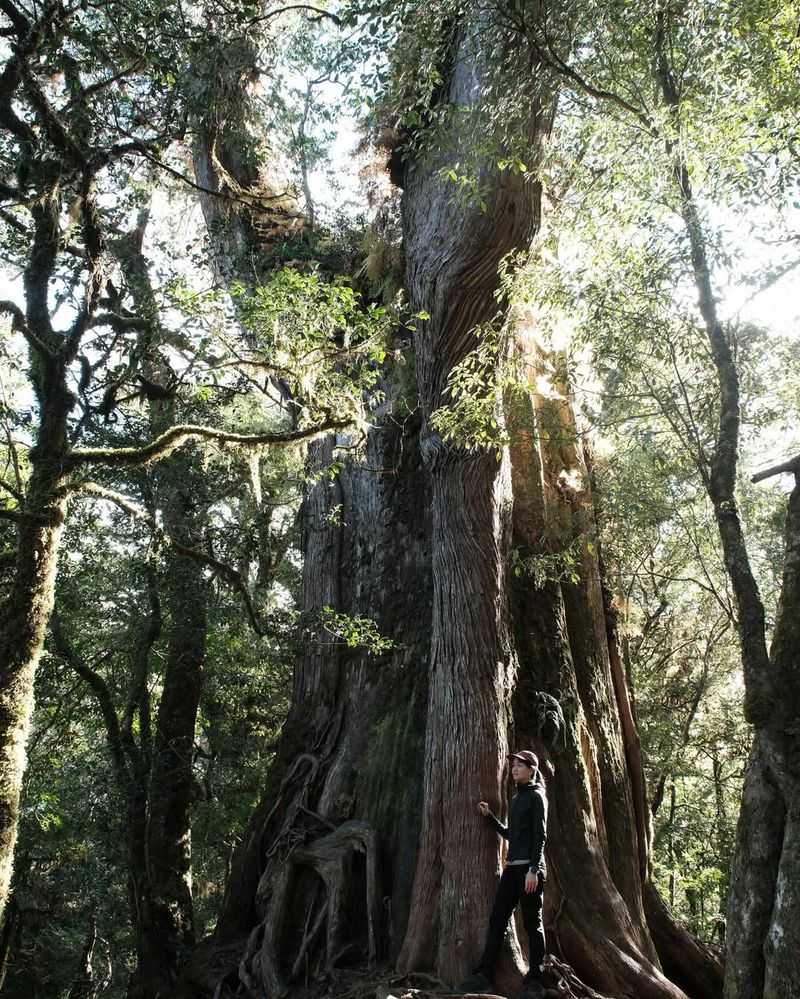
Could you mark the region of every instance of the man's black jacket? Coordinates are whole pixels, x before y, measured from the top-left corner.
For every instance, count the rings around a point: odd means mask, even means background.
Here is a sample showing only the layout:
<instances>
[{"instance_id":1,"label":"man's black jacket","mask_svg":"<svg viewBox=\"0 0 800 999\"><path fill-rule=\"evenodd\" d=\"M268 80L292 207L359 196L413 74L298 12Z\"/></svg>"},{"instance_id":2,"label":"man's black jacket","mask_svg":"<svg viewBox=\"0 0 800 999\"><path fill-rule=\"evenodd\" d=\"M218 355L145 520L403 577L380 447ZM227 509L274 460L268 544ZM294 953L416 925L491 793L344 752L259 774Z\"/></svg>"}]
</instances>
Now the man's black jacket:
<instances>
[{"instance_id":1,"label":"man's black jacket","mask_svg":"<svg viewBox=\"0 0 800 999\"><path fill-rule=\"evenodd\" d=\"M529 862L528 869L533 872L539 872L546 878L546 866L544 856L544 848L546 840L547 806L546 788L538 772L532 781L526 785L519 786L510 803L507 828L490 812L488 816L498 833L509 841L507 863L525 860Z\"/></svg>"}]
</instances>

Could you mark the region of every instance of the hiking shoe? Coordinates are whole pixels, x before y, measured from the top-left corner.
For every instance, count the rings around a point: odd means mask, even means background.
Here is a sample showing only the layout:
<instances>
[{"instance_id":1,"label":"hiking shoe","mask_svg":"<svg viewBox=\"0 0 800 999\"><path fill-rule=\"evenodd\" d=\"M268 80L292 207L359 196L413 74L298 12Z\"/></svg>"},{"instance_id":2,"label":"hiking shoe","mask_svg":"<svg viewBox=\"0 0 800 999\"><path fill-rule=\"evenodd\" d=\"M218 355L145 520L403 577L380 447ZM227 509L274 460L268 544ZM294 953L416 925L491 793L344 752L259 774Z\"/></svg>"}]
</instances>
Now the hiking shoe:
<instances>
[{"instance_id":1,"label":"hiking shoe","mask_svg":"<svg viewBox=\"0 0 800 999\"><path fill-rule=\"evenodd\" d=\"M458 986L457 991L464 994L483 994L492 993L493 987L488 977L480 971L474 972Z\"/></svg>"}]
</instances>

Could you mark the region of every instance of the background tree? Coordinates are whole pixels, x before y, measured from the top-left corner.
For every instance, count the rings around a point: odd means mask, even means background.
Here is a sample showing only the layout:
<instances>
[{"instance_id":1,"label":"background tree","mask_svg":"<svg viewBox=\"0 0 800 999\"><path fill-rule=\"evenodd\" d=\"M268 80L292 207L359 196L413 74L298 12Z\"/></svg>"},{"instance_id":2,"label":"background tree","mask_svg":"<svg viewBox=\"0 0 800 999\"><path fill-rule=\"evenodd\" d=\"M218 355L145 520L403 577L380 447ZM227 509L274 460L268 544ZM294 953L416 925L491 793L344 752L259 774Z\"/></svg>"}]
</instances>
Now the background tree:
<instances>
[{"instance_id":1,"label":"background tree","mask_svg":"<svg viewBox=\"0 0 800 999\"><path fill-rule=\"evenodd\" d=\"M637 313L618 309L627 291L611 291L614 280L588 290L600 318L593 331L594 347L626 370L632 363L689 458L711 505L734 605L745 676L745 713L755 728L756 765L750 764L747 787L759 788L745 793L729 915L727 991L729 995L783 994L796 983L791 962L772 929L794 903L787 897L773 910L778 857L791 866L793 831L780 816L795 794L788 761L796 702L790 683L784 683L780 713L769 678L784 671L783 619L791 610L792 562L784 563L784 585L789 587L776 621L778 640L768 655L765 611L749 561L743 525L736 502L736 477L742 416L740 352L744 341L733 324L724 322L714 289L715 262L724 258L728 241L709 222L709 207L748 199L760 177L770 184L764 156L774 154L776 183L769 188L778 207L797 185L783 115L784 100L794 91L794 77L780 73L797 59L785 10L775 11L768 30L783 34L781 67L769 78L779 84L774 117L763 113L763 59L765 52L763 11L722 6L713 8L659 9L635 22L619 22L629 40L626 51L644 55L639 73L605 50L597 60L593 52L579 51L572 62L541 21L530 28L544 59L556 68L579 94L608 105L616 122L604 151L621 175L660 193L660 201L628 202L628 246L617 243L618 274L639 275ZM717 55L722 40L734 38L722 57L725 68L737 67L727 80L736 106L722 117L713 90L721 80ZM647 357L636 353L631 336L644 315L657 321L663 338L647 337ZM623 166L617 141L630 142L647 142L648 156ZM769 757L778 783L772 808L761 797L774 791L759 748L765 738L770 745ZM771 817L756 847L752 816L766 807ZM696 297L697 303L684 307L675 302L674 287L682 284ZM760 863L751 862L750 849L756 850Z\"/></svg>"},{"instance_id":2,"label":"background tree","mask_svg":"<svg viewBox=\"0 0 800 999\"><path fill-rule=\"evenodd\" d=\"M17 185L5 184L2 194L16 206L3 221L21 237L13 245L24 270L25 308L4 301L14 332L25 339L31 353L30 379L36 402L29 477L22 490L11 486L20 508L4 510L4 517L17 523L16 570L2 612L0 666L3 706L0 745L2 764L2 903L6 896L16 832L25 743L32 705L33 679L53 598L53 584L69 495L86 487L86 471L94 466L125 467L153 462L196 436L248 445L292 442L345 422L325 414L312 430L296 417L291 428L246 436L211 427L173 424L140 447L75 447L81 439L97 443L97 426L114 411L120 392L132 384L152 384L143 367L152 318L127 309L104 270L104 249L128 206L124 199L103 202L100 195L139 158L154 159L186 129L187 105L176 88L165 103L160 88L189 67L193 45L201 35L199 25L185 20L181 32L152 40L141 30L143 11L131 8L82 11L55 2L35 17L9 3L4 6L13 48L3 72L4 156ZM130 63L133 52L120 30L128 23L143 52ZM57 277L63 280L67 296L50 301L49 286ZM130 70L112 75L111 67L130 66ZM161 11L148 9L163 26ZM70 206L79 225L74 233Z\"/></svg>"}]
</instances>

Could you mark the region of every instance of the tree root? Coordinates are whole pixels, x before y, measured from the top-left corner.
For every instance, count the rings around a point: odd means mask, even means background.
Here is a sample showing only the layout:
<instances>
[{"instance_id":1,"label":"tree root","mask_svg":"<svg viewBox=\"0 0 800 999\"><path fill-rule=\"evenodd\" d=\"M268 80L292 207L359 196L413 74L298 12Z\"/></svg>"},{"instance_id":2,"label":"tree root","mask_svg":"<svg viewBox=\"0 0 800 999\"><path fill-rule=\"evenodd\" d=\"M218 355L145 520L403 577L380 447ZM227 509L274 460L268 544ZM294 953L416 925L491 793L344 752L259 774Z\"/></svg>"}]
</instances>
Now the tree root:
<instances>
[{"instance_id":1,"label":"tree root","mask_svg":"<svg viewBox=\"0 0 800 999\"><path fill-rule=\"evenodd\" d=\"M544 983L546 987L546 996L557 996L563 999L608 999L592 989L578 978L572 967L549 954L545 961Z\"/></svg>"},{"instance_id":2,"label":"tree root","mask_svg":"<svg viewBox=\"0 0 800 999\"><path fill-rule=\"evenodd\" d=\"M433 976L416 973L406 976L395 976L375 983L373 995L377 999L504 999L504 997L482 994L477 997L455 991ZM545 959L543 982L545 988L544 999L612 999L597 992L581 981L570 966L549 954ZM508 994L516 999L522 999L525 987L520 983L516 989ZM362 986L361 995L367 994Z\"/></svg>"},{"instance_id":3,"label":"tree root","mask_svg":"<svg viewBox=\"0 0 800 999\"><path fill-rule=\"evenodd\" d=\"M324 968L329 973L350 945L347 935L348 899L351 894L351 869L356 854L364 855L366 862L366 918L368 961L373 968L378 958L380 923L380 891L375 833L366 822L350 821L341 825L332 832L306 845L292 845L280 866L268 865L259 885L257 897L265 902L264 918L251 934L239 968L240 981L252 996L260 996L265 992L273 999L287 995L291 981L301 972L324 926L326 934ZM314 898L307 914L301 943L288 976L284 978L279 959L283 935L294 896L292 887L296 880L297 867L313 870L323 882L325 899L313 919Z\"/></svg>"},{"instance_id":4,"label":"tree root","mask_svg":"<svg viewBox=\"0 0 800 999\"><path fill-rule=\"evenodd\" d=\"M720 956L677 922L651 882L647 882L644 891L644 905L649 928L666 975L694 999L722 999L724 968Z\"/></svg>"}]
</instances>

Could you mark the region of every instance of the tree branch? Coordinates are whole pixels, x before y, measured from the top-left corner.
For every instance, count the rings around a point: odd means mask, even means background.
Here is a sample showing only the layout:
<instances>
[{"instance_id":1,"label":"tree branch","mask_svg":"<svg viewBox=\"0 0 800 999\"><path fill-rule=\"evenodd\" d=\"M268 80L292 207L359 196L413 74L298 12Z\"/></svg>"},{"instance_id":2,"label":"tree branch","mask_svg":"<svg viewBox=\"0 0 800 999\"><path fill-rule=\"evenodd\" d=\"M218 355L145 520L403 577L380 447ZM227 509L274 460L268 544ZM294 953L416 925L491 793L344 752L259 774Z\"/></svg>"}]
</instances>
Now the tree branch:
<instances>
[{"instance_id":1,"label":"tree branch","mask_svg":"<svg viewBox=\"0 0 800 999\"><path fill-rule=\"evenodd\" d=\"M154 326L153 320L134 316L127 316L112 312L103 312L93 316L89 322L89 327L107 326L116 331L123 333L132 330L140 332L146 332Z\"/></svg>"},{"instance_id":2,"label":"tree branch","mask_svg":"<svg viewBox=\"0 0 800 999\"><path fill-rule=\"evenodd\" d=\"M68 467L74 468L84 465L101 464L111 467L141 466L161 460L182 445L197 439L203 439L247 446L274 445L286 445L312 439L335 430L342 430L350 426L352 421L329 419L320 425L302 430L256 434L239 434L201 425L184 424L173 426L148 444L138 448L98 448L76 449L67 454L65 462Z\"/></svg>"},{"instance_id":3,"label":"tree branch","mask_svg":"<svg viewBox=\"0 0 800 999\"><path fill-rule=\"evenodd\" d=\"M330 12L305 4L295 4L273 9L264 14L252 19L248 24L251 25L270 19L284 13L296 10L302 10L318 15L314 20L318 20L324 18L331 20L337 27L341 27L341 19Z\"/></svg>"},{"instance_id":4,"label":"tree branch","mask_svg":"<svg viewBox=\"0 0 800 999\"><path fill-rule=\"evenodd\" d=\"M27 64L22 63L21 74L24 86L28 94L31 105L35 110L43 128L55 149L82 170L86 168L87 164L86 156L69 132L50 103L38 81L28 68Z\"/></svg>"},{"instance_id":5,"label":"tree branch","mask_svg":"<svg viewBox=\"0 0 800 999\"><path fill-rule=\"evenodd\" d=\"M123 747L119 721L109 688L102 676L88 666L78 654L67 639L62 629L58 612L54 609L51 616L51 632L58 655L87 683L95 696L105 724L107 740L115 772L121 788L126 788L131 780Z\"/></svg>"},{"instance_id":6,"label":"tree branch","mask_svg":"<svg viewBox=\"0 0 800 999\"><path fill-rule=\"evenodd\" d=\"M0 209L0 218L9 226L27 238L30 238L31 233L25 225L11 212L5 209ZM7 190L12 190L6 188L0 183L0 194L5 196Z\"/></svg>"},{"instance_id":7,"label":"tree branch","mask_svg":"<svg viewBox=\"0 0 800 999\"><path fill-rule=\"evenodd\" d=\"M60 351L67 365L76 357L82 338L88 327L98 304L103 283L100 261L103 248L102 232L93 195L93 173L86 168L81 187L81 209L85 254L89 272L84 291L84 300Z\"/></svg>"},{"instance_id":8,"label":"tree branch","mask_svg":"<svg viewBox=\"0 0 800 999\"><path fill-rule=\"evenodd\" d=\"M111 502L136 519L148 525L162 542L167 545L176 553L205 565L235 589L242 597L250 624L256 634L262 637L267 634L267 630L261 622L244 578L240 572L206 552L185 545L164 533L152 515L122 494L92 482L83 482L80 487L80 493Z\"/></svg>"},{"instance_id":9,"label":"tree branch","mask_svg":"<svg viewBox=\"0 0 800 999\"><path fill-rule=\"evenodd\" d=\"M4 12L11 22L18 36L21 37L29 31L30 27L30 23L27 17L9 0L0 0L0 9Z\"/></svg>"},{"instance_id":10,"label":"tree branch","mask_svg":"<svg viewBox=\"0 0 800 999\"><path fill-rule=\"evenodd\" d=\"M47 517L22 511L12 510L0 507L0 519L4 519L12 521L16 523L37 523L43 525L49 525L51 522Z\"/></svg>"},{"instance_id":11,"label":"tree branch","mask_svg":"<svg viewBox=\"0 0 800 999\"><path fill-rule=\"evenodd\" d=\"M146 567L147 589L150 611L137 638L133 655L133 666L125 709L121 725L123 741L140 782L146 781L150 763L151 726L149 693L147 683L151 649L160 636L162 623L161 609L153 566L148 563ZM139 715L139 747L137 747L133 733L133 718L138 708ZM137 513L147 513L136 508Z\"/></svg>"},{"instance_id":12,"label":"tree branch","mask_svg":"<svg viewBox=\"0 0 800 999\"><path fill-rule=\"evenodd\" d=\"M6 312L12 316L12 328L21 333L31 346L41 353L47 356L52 356L52 352L49 349L29 328L24 315L20 308L14 303L8 300L2 300L0 303L0 312Z\"/></svg>"},{"instance_id":13,"label":"tree branch","mask_svg":"<svg viewBox=\"0 0 800 999\"><path fill-rule=\"evenodd\" d=\"M59 220L60 214L60 195L56 188L33 205L30 210L34 221L35 231L28 262L24 272L24 284L26 299L28 328L36 329L37 335L43 332L48 338L52 333L48 296L50 280L54 272L58 250L61 240Z\"/></svg>"},{"instance_id":14,"label":"tree branch","mask_svg":"<svg viewBox=\"0 0 800 999\"><path fill-rule=\"evenodd\" d=\"M537 57L548 67L569 84L596 100L612 104L634 116L650 135L655 136L657 132L654 123L645 113L619 94L594 85L583 77L559 55L547 31L546 18L542 18L534 24L532 31L526 30L524 24L522 30L530 42ZM537 31L541 32L542 42L536 37Z\"/></svg>"},{"instance_id":15,"label":"tree branch","mask_svg":"<svg viewBox=\"0 0 800 999\"><path fill-rule=\"evenodd\" d=\"M800 454L785 462L772 466L753 475L751 478L751 483L757 483L773 476L785 473L791 473L796 476L800 475Z\"/></svg>"},{"instance_id":16,"label":"tree branch","mask_svg":"<svg viewBox=\"0 0 800 999\"><path fill-rule=\"evenodd\" d=\"M163 162L150 152L142 142L136 140L113 147L110 151L109 158L119 158L124 155L137 153L161 170L192 189L219 199L244 206L250 209L268 208L271 201L277 201L286 196L284 191L270 196L262 194L246 196L237 195L227 191L215 190L200 184L185 174Z\"/></svg>"},{"instance_id":17,"label":"tree branch","mask_svg":"<svg viewBox=\"0 0 800 999\"><path fill-rule=\"evenodd\" d=\"M143 66L143 59L139 59L113 75L82 88L80 94L61 109L62 113L70 109L78 99L82 101L91 96L112 85L122 79L136 72Z\"/></svg>"},{"instance_id":18,"label":"tree branch","mask_svg":"<svg viewBox=\"0 0 800 999\"><path fill-rule=\"evenodd\" d=\"M2 478L0 478L0 488L4 489L20 502L25 501L22 492Z\"/></svg>"}]
</instances>

